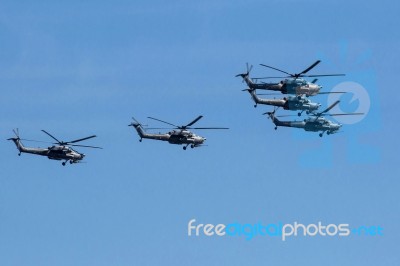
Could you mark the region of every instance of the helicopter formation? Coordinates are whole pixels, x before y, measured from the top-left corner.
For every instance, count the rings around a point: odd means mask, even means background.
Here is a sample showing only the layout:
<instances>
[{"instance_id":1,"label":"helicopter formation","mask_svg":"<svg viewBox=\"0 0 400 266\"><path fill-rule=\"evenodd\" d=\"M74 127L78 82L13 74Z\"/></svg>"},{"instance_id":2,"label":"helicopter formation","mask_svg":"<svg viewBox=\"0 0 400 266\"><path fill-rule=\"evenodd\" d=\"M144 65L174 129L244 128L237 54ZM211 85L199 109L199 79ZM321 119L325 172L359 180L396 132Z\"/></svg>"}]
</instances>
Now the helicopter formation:
<instances>
[{"instance_id":1,"label":"helicopter formation","mask_svg":"<svg viewBox=\"0 0 400 266\"><path fill-rule=\"evenodd\" d=\"M317 111L323 104L311 101L310 97L320 94L337 93L346 93L344 92L321 92L322 86L317 84L318 79L315 79L310 82L304 79L331 76L343 76L346 74L330 74L308 75L307 73L322 61L318 60L300 73L292 74L277 68L262 64L261 66L278 71L287 75L284 77L268 77L250 78L250 73L253 67L246 64L246 73L238 74L235 77L241 77L248 87L242 91L249 91L255 107L258 105L268 105L274 107L273 111L269 111L262 114L270 118L275 126L275 130L279 127L290 127L302 129L312 132L318 132L321 138L325 132L329 135L336 133L341 129L342 125L329 120L325 116L356 115L360 115L364 113L350 113L328 114L328 112L341 102L338 100L321 112ZM138 134L140 143L144 139L148 139L168 142L170 144L183 145L183 151L189 147L194 148L204 146L205 137L196 134L191 130L225 130L230 128L224 127L191 127L204 117L200 115L193 120L185 125L179 126L169 122L153 117L148 118L162 123L168 125L169 127L150 128L142 124L132 116L133 121L127 126L132 126ZM86 155L73 149L72 147L79 147L101 149L102 147L77 144L76 143L97 137L93 135L87 137L65 142L59 140L48 132L44 130L40 130L54 140L51 147L45 148L39 148L27 147L23 145L22 140L26 141L43 142L34 140L22 139L20 137L18 129L13 130L15 137L7 139L14 142L19 152L19 156L23 153L49 157L47 159L62 161L62 165L65 166L67 162L74 164L81 162ZM290 111L297 111L297 116L301 116L304 112L309 116L301 121L282 121L277 117L291 116L293 115L276 115L275 113L279 108ZM267 90L279 92L288 95L280 99L276 99L260 98L259 96L264 94L257 94L257 90ZM269 79L272 78L282 78L280 82L272 83L258 82L258 80ZM156 129L170 129L165 133L148 133L147 130L154 130Z\"/></svg>"},{"instance_id":2,"label":"helicopter formation","mask_svg":"<svg viewBox=\"0 0 400 266\"><path fill-rule=\"evenodd\" d=\"M342 125L329 120L324 116L355 115L361 115L364 113L353 113L327 114L327 112L337 105L341 101L337 101L321 112L317 112L322 104L310 100L309 97L324 94L337 93L341 94L346 92L321 92L322 86L317 84L318 79L315 79L310 82L304 79L306 77L320 77L345 76L345 74L327 74L307 75L307 73L321 62L319 59L300 73L292 74L277 68L269 66L264 64L260 64L261 66L275 70L288 75L284 77L268 77L250 78L250 73L253 67L246 64L246 73L237 74L236 77L241 77L248 87L242 91L249 92L256 108L258 104L274 106L274 111L263 113L269 117L275 126L275 131L279 127L287 127L300 128L306 131L319 132L321 138L325 132L329 135L339 132ZM281 121L276 117L291 116L293 115L282 115L278 116L274 113L280 108L291 111L298 111L297 116L301 116L304 110L309 117L301 121ZM281 99L270 99L260 98L256 91L258 90L264 90L277 91L289 95ZM259 80L272 78L284 78L279 83L256 83Z\"/></svg>"}]
</instances>

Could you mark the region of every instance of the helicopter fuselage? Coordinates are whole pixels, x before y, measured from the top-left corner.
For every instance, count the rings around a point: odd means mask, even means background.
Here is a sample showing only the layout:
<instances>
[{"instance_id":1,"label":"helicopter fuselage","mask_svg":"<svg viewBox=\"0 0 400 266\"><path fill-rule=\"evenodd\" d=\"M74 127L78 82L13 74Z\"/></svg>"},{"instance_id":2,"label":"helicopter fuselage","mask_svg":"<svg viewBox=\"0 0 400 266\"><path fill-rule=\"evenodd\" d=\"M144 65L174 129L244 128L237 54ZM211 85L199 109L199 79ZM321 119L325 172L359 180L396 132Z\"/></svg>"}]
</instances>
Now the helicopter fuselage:
<instances>
[{"instance_id":1,"label":"helicopter fuselage","mask_svg":"<svg viewBox=\"0 0 400 266\"><path fill-rule=\"evenodd\" d=\"M309 118L305 120L305 125L304 130L309 131L318 132L320 131L325 132L325 130L328 134L332 134L336 132L340 129L341 125L333 122L327 119L322 117L317 117L319 118Z\"/></svg>"},{"instance_id":2,"label":"helicopter fuselage","mask_svg":"<svg viewBox=\"0 0 400 266\"><path fill-rule=\"evenodd\" d=\"M295 110L306 111L309 113L315 111L321 106L321 104L312 102L312 101L307 98L303 96L291 96L285 97L282 99L269 99L259 98L257 94L256 95L255 90L248 89L251 95L253 100L255 103L254 107L256 107L258 103L259 104L270 105L274 106L281 107L286 110L292 110L297 111Z\"/></svg>"},{"instance_id":3,"label":"helicopter fuselage","mask_svg":"<svg viewBox=\"0 0 400 266\"><path fill-rule=\"evenodd\" d=\"M272 114L269 115L273 121L275 125L275 129L280 126L287 127L303 128L306 131L319 132L323 132L319 135L322 137L322 135L325 131L329 136L329 134L333 134L338 132L342 125L340 124L335 123L323 117L318 117L314 118L312 117L305 119L302 121L280 121Z\"/></svg>"},{"instance_id":4,"label":"helicopter fuselage","mask_svg":"<svg viewBox=\"0 0 400 266\"><path fill-rule=\"evenodd\" d=\"M202 145L206 139L206 138L197 135L190 131L185 129L177 130L173 130L167 133L161 133L157 134L145 132L140 124L131 124L136 130L140 137L140 141L143 139L151 139L165 141L169 142L170 144L185 145L191 145L192 148Z\"/></svg>"},{"instance_id":5,"label":"helicopter fuselage","mask_svg":"<svg viewBox=\"0 0 400 266\"><path fill-rule=\"evenodd\" d=\"M260 85L264 85L264 90L275 90L279 91L283 94L292 94L299 95L312 96L316 95L320 92L321 86L313 83L311 83L301 78L297 78L297 79L292 78L290 79L285 79L278 83L271 83L257 84Z\"/></svg>"},{"instance_id":6,"label":"helicopter fuselage","mask_svg":"<svg viewBox=\"0 0 400 266\"><path fill-rule=\"evenodd\" d=\"M84 155L84 154L79 153L71 148L66 146L53 146L48 148L48 151L47 156L49 159L56 160L70 160L74 162L76 162L83 159Z\"/></svg>"},{"instance_id":7,"label":"helicopter fuselage","mask_svg":"<svg viewBox=\"0 0 400 266\"><path fill-rule=\"evenodd\" d=\"M191 144L197 146L203 144L206 139L200 136L199 136L188 130L174 130L168 133L170 137L169 136L168 142L172 144L180 144L178 145L185 144Z\"/></svg>"}]
</instances>

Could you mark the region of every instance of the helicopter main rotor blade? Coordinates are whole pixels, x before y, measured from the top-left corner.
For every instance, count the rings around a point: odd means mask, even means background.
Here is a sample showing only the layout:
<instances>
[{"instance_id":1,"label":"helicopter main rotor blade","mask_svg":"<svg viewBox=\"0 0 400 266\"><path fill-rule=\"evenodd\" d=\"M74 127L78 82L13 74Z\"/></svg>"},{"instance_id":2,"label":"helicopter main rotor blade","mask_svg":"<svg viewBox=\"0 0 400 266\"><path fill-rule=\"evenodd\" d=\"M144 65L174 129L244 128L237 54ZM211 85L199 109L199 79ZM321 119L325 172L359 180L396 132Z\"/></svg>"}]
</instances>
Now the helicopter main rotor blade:
<instances>
[{"instance_id":1,"label":"helicopter main rotor blade","mask_svg":"<svg viewBox=\"0 0 400 266\"><path fill-rule=\"evenodd\" d=\"M320 92L317 94L343 94L347 92L345 92Z\"/></svg>"},{"instance_id":2,"label":"helicopter main rotor blade","mask_svg":"<svg viewBox=\"0 0 400 266\"><path fill-rule=\"evenodd\" d=\"M46 141L42 141L27 139L20 139L20 140L32 142L45 143L52 144L54 143Z\"/></svg>"},{"instance_id":3,"label":"helicopter main rotor blade","mask_svg":"<svg viewBox=\"0 0 400 266\"><path fill-rule=\"evenodd\" d=\"M299 76L304 77L322 77L339 76L345 76L345 74L324 74L308 75L304 75L300 74ZM264 77L258 77L252 79L267 79L282 78L288 78L295 77L295 75L291 76L280 77L276 76ZM312 82L310 83L314 83L316 82Z\"/></svg>"},{"instance_id":4,"label":"helicopter main rotor blade","mask_svg":"<svg viewBox=\"0 0 400 266\"><path fill-rule=\"evenodd\" d=\"M281 77L283 76L278 77L278 76L273 77L269 76L271 77L257 77L252 79L258 79L256 80L261 79L271 79L278 78L282 79L285 78L289 78L293 76L289 76Z\"/></svg>"},{"instance_id":5,"label":"helicopter main rotor blade","mask_svg":"<svg viewBox=\"0 0 400 266\"><path fill-rule=\"evenodd\" d=\"M40 130L52 138L56 141L57 141L58 144L64 143L60 141L52 135L46 131L44 130Z\"/></svg>"},{"instance_id":6,"label":"helicopter main rotor blade","mask_svg":"<svg viewBox=\"0 0 400 266\"><path fill-rule=\"evenodd\" d=\"M321 62L322 61L318 60L306 69L302 71L302 72L296 75L297 76L299 76L297 77L301 76L309 71Z\"/></svg>"},{"instance_id":7,"label":"helicopter main rotor blade","mask_svg":"<svg viewBox=\"0 0 400 266\"><path fill-rule=\"evenodd\" d=\"M327 112L337 105L340 101L341 100L338 100L335 102L323 111L317 114L317 116L321 116L323 114Z\"/></svg>"},{"instance_id":8,"label":"helicopter main rotor blade","mask_svg":"<svg viewBox=\"0 0 400 266\"><path fill-rule=\"evenodd\" d=\"M345 76L345 74L320 74L318 75L300 75L303 77L318 77L333 76Z\"/></svg>"},{"instance_id":9,"label":"helicopter main rotor blade","mask_svg":"<svg viewBox=\"0 0 400 266\"><path fill-rule=\"evenodd\" d=\"M273 69L280 72L284 73L292 77L293 77L295 76L285 71L281 70L277 68L272 67L264 64L259 64L262 66Z\"/></svg>"},{"instance_id":10,"label":"helicopter main rotor blade","mask_svg":"<svg viewBox=\"0 0 400 266\"><path fill-rule=\"evenodd\" d=\"M91 148L104 149L101 147L94 146L82 145L76 144L72 144L68 146L81 147Z\"/></svg>"},{"instance_id":11,"label":"helicopter main rotor blade","mask_svg":"<svg viewBox=\"0 0 400 266\"><path fill-rule=\"evenodd\" d=\"M151 117L147 117L150 119L152 119L166 124L179 128L179 126L173 124L159 119Z\"/></svg>"},{"instance_id":12,"label":"helicopter main rotor blade","mask_svg":"<svg viewBox=\"0 0 400 266\"><path fill-rule=\"evenodd\" d=\"M190 129L203 130L216 129L220 130L218 129L228 129L230 128L220 127L198 127L194 128L190 128Z\"/></svg>"},{"instance_id":13,"label":"helicopter main rotor blade","mask_svg":"<svg viewBox=\"0 0 400 266\"><path fill-rule=\"evenodd\" d=\"M298 117L298 115L278 115L275 117Z\"/></svg>"},{"instance_id":14,"label":"helicopter main rotor blade","mask_svg":"<svg viewBox=\"0 0 400 266\"><path fill-rule=\"evenodd\" d=\"M89 139L96 137L98 137L96 135L92 135L92 136L87 137L71 141L65 142L68 143L74 143Z\"/></svg>"},{"instance_id":15,"label":"helicopter main rotor blade","mask_svg":"<svg viewBox=\"0 0 400 266\"><path fill-rule=\"evenodd\" d=\"M283 94L271 93L262 93L258 94L257 92L257 95L262 95L275 96L279 96Z\"/></svg>"},{"instance_id":16,"label":"helicopter main rotor blade","mask_svg":"<svg viewBox=\"0 0 400 266\"><path fill-rule=\"evenodd\" d=\"M144 129L149 130L162 129L176 129L176 127L172 128L171 127L167 128L152 128L154 127L150 128L147 127Z\"/></svg>"},{"instance_id":17,"label":"helicopter main rotor blade","mask_svg":"<svg viewBox=\"0 0 400 266\"><path fill-rule=\"evenodd\" d=\"M343 113L341 114L327 114L327 116L336 116L351 115L364 115L364 113Z\"/></svg>"},{"instance_id":18,"label":"helicopter main rotor blade","mask_svg":"<svg viewBox=\"0 0 400 266\"><path fill-rule=\"evenodd\" d=\"M188 124L184 126L181 127L185 128L189 127L194 124L204 116L201 115L199 116L191 122Z\"/></svg>"}]
</instances>

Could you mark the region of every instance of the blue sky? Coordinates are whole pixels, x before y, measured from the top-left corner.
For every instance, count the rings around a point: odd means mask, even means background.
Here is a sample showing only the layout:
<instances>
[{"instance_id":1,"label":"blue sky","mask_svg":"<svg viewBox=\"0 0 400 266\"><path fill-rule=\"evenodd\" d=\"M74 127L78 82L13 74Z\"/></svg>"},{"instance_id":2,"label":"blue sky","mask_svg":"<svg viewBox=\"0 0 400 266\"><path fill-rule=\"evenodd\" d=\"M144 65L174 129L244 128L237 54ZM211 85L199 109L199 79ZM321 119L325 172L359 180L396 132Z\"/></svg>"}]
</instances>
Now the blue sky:
<instances>
[{"instance_id":1,"label":"blue sky","mask_svg":"<svg viewBox=\"0 0 400 266\"><path fill-rule=\"evenodd\" d=\"M2 94L0 98L1 117L0 190L0 265L247 265L395 265L399 264L397 227L399 218L398 122L394 119L399 101L395 80L400 61L398 3L377 1L290 1L226 1L67 1L0 1L0 83ZM371 101L371 110L362 122L344 126L343 133L319 138L317 134L285 128L274 130L272 123L261 114L271 109L263 106L255 108L240 79L233 76L245 71L245 62L254 63L253 76L278 74L257 65L262 62L292 72L300 71L318 59L323 60L312 73L347 73L347 77L321 78L319 82L327 92L342 82L351 81L359 83L367 90ZM249 241L239 237L187 237L187 223L194 218L200 223L256 223L260 222L345 223L356 226L379 225L384 228L384 236L351 236L346 238L300 237L283 242L273 238L257 237ZM84 144L103 146L104 150L78 149L87 155L85 164L62 167L59 162L24 154L19 158L13 143L6 141L17 126L23 138L49 140L40 130L45 129L64 141L95 134L99 137ZM229 131L197 131L207 138L207 147L185 151L179 146L148 140L139 143L137 135L129 125L132 116L152 126L162 125L145 117L152 116L177 124L187 123L199 115L205 116L195 125L231 127ZM349 95L342 97L341 109L353 111L355 104ZM312 98L326 106L327 95Z\"/></svg>"}]
</instances>

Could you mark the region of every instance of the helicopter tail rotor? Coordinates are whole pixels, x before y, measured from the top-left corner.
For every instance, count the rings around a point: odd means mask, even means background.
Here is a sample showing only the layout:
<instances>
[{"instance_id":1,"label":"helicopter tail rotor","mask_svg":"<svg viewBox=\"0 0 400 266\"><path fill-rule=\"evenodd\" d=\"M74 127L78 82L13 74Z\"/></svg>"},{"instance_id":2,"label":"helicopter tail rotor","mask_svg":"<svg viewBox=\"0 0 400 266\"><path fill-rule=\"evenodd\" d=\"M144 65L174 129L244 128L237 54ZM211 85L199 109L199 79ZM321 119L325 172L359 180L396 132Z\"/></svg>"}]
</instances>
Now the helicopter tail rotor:
<instances>
[{"instance_id":1,"label":"helicopter tail rotor","mask_svg":"<svg viewBox=\"0 0 400 266\"><path fill-rule=\"evenodd\" d=\"M18 128L14 129L13 128L13 133L16 135L17 139L20 139L19 130Z\"/></svg>"},{"instance_id":2,"label":"helicopter tail rotor","mask_svg":"<svg viewBox=\"0 0 400 266\"><path fill-rule=\"evenodd\" d=\"M6 140L10 140L13 141L19 151L18 155L20 156L23 151L24 151L24 147L21 141L21 138L20 137L18 127L17 129L13 129L13 133L14 133L16 137L10 138Z\"/></svg>"},{"instance_id":3,"label":"helicopter tail rotor","mask_svg":"<svg viewBox=\"0 0 400 266\"><path fill-rule=\"evenodd\" d=\"M14 142L18 149L19 149L20 138L19 135L18 129L14 130L13 128L13 133L17 136L15 137L9 138L6 140L12 140Z\"/></svg>"},{"instance_id":4,"label":"helicopter tail rotor","mask_svg":"<svg viewBox=\"0 0 400 266\"><path fill-rule=\"evenodd\" d=\"M20 141L21 139L19 133L19 129L17 128L12 130L15 135L15 137L9 138L6 140L13 140L14 142L16 141Z\"/></svg>"},{"instance_id":5,"label":"helicopter tail rotor","mask_svg":"<svg viewBox=\"0 0 400 266\"><path fill-rule=\"evenodd\" d=\"M268 115L268 119L273 119L275 117L275 113L279 108L280 107L275 107L273 111L271 112L266 112L261 115Z\"/></svg>"},{"instance_id":6,"label":"helicopter tail rotor","mask_svg":"<svg viewBox=\"0 0 400 266\"><path fill-rule=\"evenodd\" d=\"M243 73L235 75L235 77L239 77L239 76L243 78L242 82L244 82L245 78L248 78L251 71L253 67L253 65L248 66L250 65L247 62L246 64L246 71L248 72L244 73Z\"/></svg>"}]
</instances>

